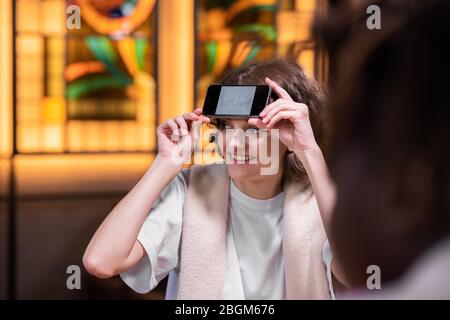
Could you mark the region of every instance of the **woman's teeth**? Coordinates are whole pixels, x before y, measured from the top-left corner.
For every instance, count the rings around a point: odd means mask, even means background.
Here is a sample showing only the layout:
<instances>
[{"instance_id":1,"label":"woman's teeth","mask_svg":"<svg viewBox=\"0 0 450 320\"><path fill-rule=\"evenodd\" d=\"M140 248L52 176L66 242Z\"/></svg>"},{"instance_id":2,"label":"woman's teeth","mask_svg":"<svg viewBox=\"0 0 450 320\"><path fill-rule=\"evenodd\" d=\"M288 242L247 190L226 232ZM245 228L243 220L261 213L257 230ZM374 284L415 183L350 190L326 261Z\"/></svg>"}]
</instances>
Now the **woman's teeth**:
<instances>
[{"instance_id":1,"label":"woman's teeth","mask_svg":"<svg viewBox=\"0 0 450 320\"><path fill-rule=\"evenodd\" d=\"M241 155L238 155L228 154L233 160L238 161L243 161L248 162L255 159L254 157L245 156Z\"/></svg>"}]
</instances>

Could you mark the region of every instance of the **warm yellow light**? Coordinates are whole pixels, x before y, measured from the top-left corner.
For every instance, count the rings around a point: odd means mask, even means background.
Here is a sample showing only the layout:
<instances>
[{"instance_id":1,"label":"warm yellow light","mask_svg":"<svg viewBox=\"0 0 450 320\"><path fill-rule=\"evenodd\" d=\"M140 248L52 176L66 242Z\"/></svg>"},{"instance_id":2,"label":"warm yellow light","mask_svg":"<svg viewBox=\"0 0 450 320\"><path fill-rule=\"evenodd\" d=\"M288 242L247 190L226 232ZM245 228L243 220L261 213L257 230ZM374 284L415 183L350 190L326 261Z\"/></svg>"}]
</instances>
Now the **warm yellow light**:
<instances>
[{"instance_id":1,"label":"warm yellow light","mask_svg":"<svg viewBox=\"0 0 450 320\"><path fill-rule=\"evenodd\" d=\"M41 11L40 0L16 0L16 12L17 30L20 32L39 32L40 30L41 20L42 16ZM1 1L4 2L12 2L10 1Z\"/></svg>"},{"instance_id":2,"label":"warm yellow light","mask_svg":"<svg viewBox=\"0 0 450 320\"><path fill-rule=\"evenodd\" d=\"M165 0L159 2L158 51L158 68L159 118L160 123L165 120L176 115L193 110L194 90L194 0Z\"/></svg>"},{"instance_id":3,"label":"warm yellow light","mask_svg":"<svg viewBox=\"0 0 450 320\"><path fill-rule=\"evenodd\" d=\"M312 49L308 49L310 50L305 50L301 52L298 58L298 62L311 77L314 77L314 50Z\"/></svg>"},{"instance_id":4,"label":"warm yellow light","mask_svg":"<svg viewBox=\"0 0 450 320\"><path fill-rule=\"evenodd\" d=\"M156 145L155 130L157 130L153 127L149 126L140 126L137 131L138 143L137 149L142 151L146 150L146 146L150 146L152 148L150 149L155 149Z\"/></svg>"},{"instance_id":5,"label":"warm yellow light","mask_svg":"<svg viewBox=\"0 0 450 320\"><path fill-rule=\"evenodd\" d=\"M289 43L295 41L308 41L311 37L311 27L313 19L313 15L312 14L294 11L281 11L277 20L278 38L278 43Z\"/></svg>"},{"instance_id":6,"label":"warm yellow light","mask_svg":"<svg viewBox=\"0 0 450 320\"><path fill-rule=\"evenodd\" d=\"M63 139L63 126L61 125L48 125L43 128L43 147L44 151L49 152L63 152L64 150Z\"/></svg>"},{"instance_id":7,"label":"warm yellow light","mask_svg":"<svg viewBox=\"0 0 450 320\"><path fill-rule=\"evenodd\" d=\"M67 147L68 151L74 152L78 152L82 151L83 140L82 139L82 123L79 121L69 121L67 125Z\"/></svg>"},{"instance_id":8,"label":"warm yellow light","mask_svg":"<svg viewBox=\"0 0 450 320\"><path fill-rule=\"evenodd\" d=\"M0 1L0 71L0 156L8 156L12 154L12 135L13 131L12 118L12 80L12 62L13 64L12 55L13 50L12 43L12 37L13 33L12 29L13 25L12 12L12 1Z\"/></svg>"},{"instance_id":9,"label":"warm yellow light","mask_svg":"<svg viewBox=\"0 0 450 320\"><path fill-rule=\"evenodd\" d=\"M42 151L41 148L42 146L40 142L41 140L41 132L40 128L35 125L31 126L19 125L17 128L17 147L19 153L24 152L37 152Z\"/></svg>"},{"instance_id":10,"label":"warm yellow light","mask_svg":"<svg viewBox=\"0 0 450 320\"><path fill-rule=\"evenodd\" d=\"M48 123L52 123L61 124L65 121L66 117L66 100L62 97L47 97L43 99L42 107L43 113L43 120Z\"/></svg>"},{"instance_id":11,"label":"warm yellow light","mask_svg":"<svg viewBox=\"0 0 450 320\"><path fill-rule=\"evenodd\" d=\"M45 151L52 152L60 152L64 151L64 132L63 128L66 117L65 109L66 110L65 102L64 98L50 97L45 97L42 104L42 109L43 113L42 118L45 124L43 131L43 143L42 147Z\"/></svg>"},{"instance_id":12,"label":"warm yellow light","mask_svg":"<svg viewBox=\"0 0 450 320\"><path fill-rule=\"evenodd\" d=\"M45 34L49 35L60 34L64 34L66 31L66 13L67 5L66 1L62 0L45 1L41 3L42 20L42 29Z\"/></svg>"},{"instance_id":13,"label":"warm yellow light","mask_svg":"<svg viewBox=\"0 0 450 320\"><path fill-rule=\"evenodd\" d=\"M24 35L18 35L16 39L17 39L17 49L18 55L31 56L36 56L36 58L43 58L44 54L44 39L40 35L34 34L28 34Z\"/></svg>"},{"instance_id":14,"label":"warm yellow light","mask_svg":"<svg viewBox=\"0 0 450 320\"><path fill-rule=\"evenodd\" d=\"M131 189L132 187L149 167L154 157L152 154L114 154L100 155L102 154L76 155L19 155L15 157L14 162L17 178L17 191L20 195L49 194L55 193L60 194L90 194L95 191L105 193L123 192L123 190Z\"/></svg>"},{"instance_id":15,"label":"warm yellow light","mask_svg":"<svg viewBox=\"0 0 450 320\"><path fill-rule=\"evenodd\" d=\"M310 12L315 10L317 3L316 5L317 0L296 0L296 10L299 11Z\"/></svg>"}]
</instances>

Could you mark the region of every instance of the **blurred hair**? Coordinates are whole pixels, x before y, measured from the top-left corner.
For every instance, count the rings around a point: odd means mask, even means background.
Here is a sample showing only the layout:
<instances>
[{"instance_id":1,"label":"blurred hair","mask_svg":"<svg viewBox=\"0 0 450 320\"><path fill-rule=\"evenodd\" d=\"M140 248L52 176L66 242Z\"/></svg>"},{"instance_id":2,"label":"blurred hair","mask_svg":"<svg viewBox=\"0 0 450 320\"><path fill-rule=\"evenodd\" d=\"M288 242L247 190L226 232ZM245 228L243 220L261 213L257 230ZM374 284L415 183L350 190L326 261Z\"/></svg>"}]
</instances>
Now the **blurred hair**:
<instances>
[{"instance_id":1,"label":"blurred hair","mask_svg":"<svg viewBox=\"0 0 450 320\"><path fill-rule=\"evenodd\" d=\"M317 23L315 31L322 39L335 62L335 73L330 84L330 111L331 124L330 141L327 156L333 178L346 173L339 172L337 163L349 150L355 147L365 155L364 161L373 179L358 187L365 188L375 185L385 189L377 191L385 210L375 213L356 208L343 219L343 212L336 212L336 231L344 242L338 249L347 257L357 256L368 263L378 257L386 263L382 269L386 279L398 276L423 250L450 233L450 151L449 147L450 129L450 102L448 89L450 72L450 0L410 0L380 1L360 1L359 5L333 8L327 18ZM381 7L381 30L368 30L366 26L367 15L365 11L369 3ZM391 238L389 232L393 231L400 232L401 228L405 229L410 242L396 243L397 238ZM357 221L349 215L363 215ZM353 201L348 197L337 201Z\"/></svg>"}]
</instances>

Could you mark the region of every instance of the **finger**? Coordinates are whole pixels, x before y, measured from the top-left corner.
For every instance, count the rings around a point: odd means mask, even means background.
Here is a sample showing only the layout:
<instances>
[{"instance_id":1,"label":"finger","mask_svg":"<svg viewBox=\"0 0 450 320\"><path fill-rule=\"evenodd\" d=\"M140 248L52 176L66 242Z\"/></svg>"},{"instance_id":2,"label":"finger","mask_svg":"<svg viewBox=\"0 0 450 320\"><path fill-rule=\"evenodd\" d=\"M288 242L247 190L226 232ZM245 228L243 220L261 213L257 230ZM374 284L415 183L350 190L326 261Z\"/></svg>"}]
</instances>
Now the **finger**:
<instances>
[{"instance_id":1,"label":"finger","mask_svg":"<svg viewBox=\"0 0 450 320\"><path fill-rule=\"evenodd\" d=\"M169 127L167 123L167 121L163 122L159 127L159 129L168 129Z\"/></svg>"},{"instance_id":2,"label":"finger","mask_svg":"<svg viewBox=\"0 0 450 320\"><path fill-rule=\"evenodd\" d=\"M295 106L283 103L281 103L271 108L271 110L263 117L262 121L265 123L268 123L272 117L278 113L278 112L288 110L296 110L296 108Z\"/></svg>"},{"instance_id":3,"label":"finger","mask_svg":"<svg viewBox=\"0 0 450 320\"><path fill-rule=\"evenodd\" d=\"M181 116L187 121L193 121L198 120L199 116L200 115L198 115L193 112L188 112L190 113L185 113Z\"/></svg>"},{"instance_id":4,"label":"finger","mask_svg":"<svg viewBox=\"0 0 450 320\"><path fill-rule=\"evenodd\" d=\"M203 115L202 114L202 108L196 108L193 112L193 114L197 116L198 118L194 120L199 120L203 122L210 123L210 118Z\"/></svg>"},{"instance_id":5,"label":"finger","mask_svg":"<svg viewBox=\"0 0 450 320\"><path fill-rule=\"evenodd\" d=\"M210 123L211 121L212 120L208 117L201 115L203 116L200 116L198 120L202 121L200 122Z\"/></svg>"},{"instance_id":6,"label":"finger","mask_svg":"<svg viewBox=\"0 0 450 320\"><path fill-rule=\"evenodd\" d=\"M261 113L259 114L261 117L265 117L268 112L275 107L283 103L284 100L280 98L265 107Z\"/></svg>"},{"instance_id":7,"label":"finger","mask_svg":"<svg viewBox=\"0 0 450 320\"><path fill-rule=\"evenodd\" d=\"M198 121L202 122L209 123L211 122L210 118L209 118L205 116L198 116L194 114L185 117L186 121L187 119L188 124L193 121Z\"/></svg>"},{"instance_id":8,"label":"finger","mask_svg":"<svg viewBox=\"0 0 450 320\"><path fill-rule=\"evenodd\" d=\"M179 134L179 128L175 121L172 119L170 119L166 121L167 125L172 132L175 136L179 136L180 132Z\"/></svg>"},{"instance_id":9,"label":"finger","mask_svg":"<svg viewBox=\"0 0 450 320\"><path fill-rule=\"evenodd\" d=\"M185 132L188 130L188 126L184 118L180 116L179 116L175 118L175 121L180 128L181 129ZM183 132L182 133L183 135Z\"/></svg>"},{"instance_id":10,"label":"finger","mask_svg":"<svg viewBox=\"0 0 450 320\"><path fill-rule=\"evenodd\" d=\"M172 132L171 129L167 128L163 128L162 126L158 128L159 132L166 134L170 134Z\"/></svg>"},{"instance_id":11,"label":"finger","mask_svg":"<svg viewBox=\"0 0 450 320\"><path fill-rule=\"evenodd\" d=\"M279 97L285 99L289 101L293 101L292 99L285 89L284 89L280 86L274 81L267 77L265 79L266 82Z\"/></svg>"},{"instance_id":12,"label":"finger","mask_svg":"<svg viewBox=\"0 0 450 320\"><path fill-rule=\"evenodd\" d=\"M170 120L167 120L163 123L161 124L160 128L163 129L167 129L172 130L177 129L172 127L174 123L172 119L168 119ZM176 124L174 125L177 127Z\"/></svg>"},{"instance_id":13,"label":"finger","mask_svg":"<svg viewBox=\"0 0 450 320\"><path fill-rule=\"evenodd\" d=\"M266 124L262 122L262 120L258 118L250 118L248 121L249 124L254 126L260 129L262 128L266 128Z\"/></svg>"},{"instance_id":14,"label":"finger","mask_svg":"<svg viewBox=\"0 0 450 320\"><path fill-rule=\"evenodd\" d=\"M296 113L295 111L281 111L274 116L267 125L268 128L272 128L281 120L289 120L295 117Z\"/></svg>"}]
</instances>

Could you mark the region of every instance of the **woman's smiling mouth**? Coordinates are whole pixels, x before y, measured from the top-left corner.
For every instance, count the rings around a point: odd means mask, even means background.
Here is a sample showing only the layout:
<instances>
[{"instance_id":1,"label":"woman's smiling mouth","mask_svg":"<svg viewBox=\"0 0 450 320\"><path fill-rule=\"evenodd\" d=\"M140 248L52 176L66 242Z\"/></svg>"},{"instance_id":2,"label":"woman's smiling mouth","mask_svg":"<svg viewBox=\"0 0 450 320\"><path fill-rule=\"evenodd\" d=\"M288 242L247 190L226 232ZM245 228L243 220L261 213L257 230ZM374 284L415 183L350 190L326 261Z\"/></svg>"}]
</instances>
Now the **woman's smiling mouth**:
<instances>
[{"instance_id":1,"label":"woman's smiling mouth","mask_svg":"<svg viewBox=\"0 0 450 320\"><path fill-rule=\"evenodd\" d=\"M232 159L234 164L235 162L246 163L251 163L256 164L256 161L257 157L253 157L246 154L243 155L239 154L235 154L227 153L227 159L225 160L229 160Z\"/></svg>"}]
</instances>

